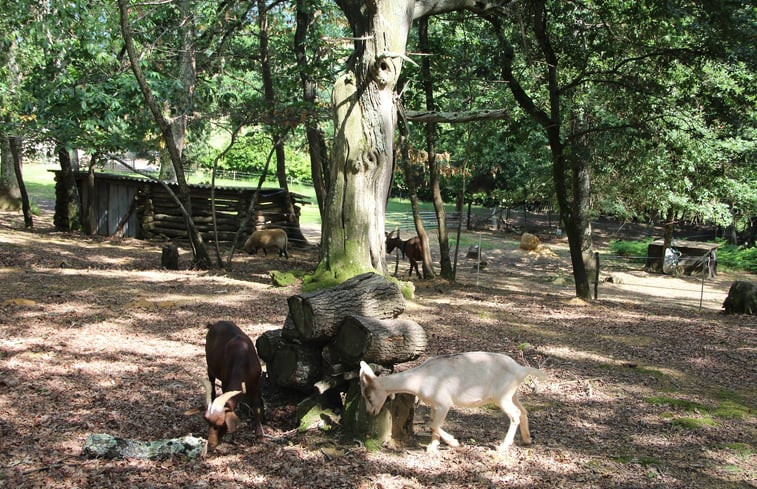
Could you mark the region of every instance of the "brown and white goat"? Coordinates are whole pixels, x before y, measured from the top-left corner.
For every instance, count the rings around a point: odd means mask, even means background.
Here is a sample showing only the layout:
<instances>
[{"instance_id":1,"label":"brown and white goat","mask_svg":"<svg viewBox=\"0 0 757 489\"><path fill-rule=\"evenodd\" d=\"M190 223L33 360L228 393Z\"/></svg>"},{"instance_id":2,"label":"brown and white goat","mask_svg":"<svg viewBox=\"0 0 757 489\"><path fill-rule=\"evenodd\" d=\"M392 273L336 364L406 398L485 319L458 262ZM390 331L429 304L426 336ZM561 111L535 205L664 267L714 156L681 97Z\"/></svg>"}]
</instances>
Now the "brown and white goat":
<instances>
[{"instance_id":1,"label":"brown and white goat","mask_svg":"<svg viewBox=\"0 0 757 489\"><path fill-rule=\"evenodd\" d=\"M440 438L450 447L459 447L459 442L441 428L451 406L474 407L492 403L496 404L509 416L510 424L504 440L497 449L504 452L513 442L516 430L519 426L523 444L530 444L531 440L526 409L518 402L517 389L529 375L544 378L545 374L537 369L522 366L506 355L498 353L478 352L469 352L431 358L418 367L399 373L377 377L365 362L360 363L360 377L361 391L366 401L366 409L372 416L379 413L387 397L399 393L412 394L431 408L431 421L432 439L426 451L436 451Z\"/></svg>"},{"instance_id":2,"label":"brown and white goat","mask_svg":"<svg viewBox=\"0 0 757 489\"><path fill-rule=\"evenodd\" d=\"M218 445L225 434L235 432L239 423L239 419L235 412L237 405L244 400L252 409L256 425L256 435L263 437L262 421L263 407L260 391L261 364L252 340L231 321L220 321L209 324L206 339L206 354L208 381L204 382L206 389L206 402L207 408L204 417L209 426L208 441L208 449L212 450ZM223 395L216 397L215 379L220 379Z\"/></svg>"},{"instance_id":3,"label":"brown and white goat","mask_svg":"<svg viewBox=\"0 0 757 489\"><path fill-rule=\"evenodd\" d=\"M387 234L385 244L387 253L391 253L396 247L402 252L402 256L408 258L410 266L408 277L412 276L413 269L415 269L418 278L422 278L418 267L418 261L423 261L423 248L421 239L417 236L403 241L399 236L399 232L397 229L397 237L393 236L394 231Z\"/></svg>"}]
</instances>

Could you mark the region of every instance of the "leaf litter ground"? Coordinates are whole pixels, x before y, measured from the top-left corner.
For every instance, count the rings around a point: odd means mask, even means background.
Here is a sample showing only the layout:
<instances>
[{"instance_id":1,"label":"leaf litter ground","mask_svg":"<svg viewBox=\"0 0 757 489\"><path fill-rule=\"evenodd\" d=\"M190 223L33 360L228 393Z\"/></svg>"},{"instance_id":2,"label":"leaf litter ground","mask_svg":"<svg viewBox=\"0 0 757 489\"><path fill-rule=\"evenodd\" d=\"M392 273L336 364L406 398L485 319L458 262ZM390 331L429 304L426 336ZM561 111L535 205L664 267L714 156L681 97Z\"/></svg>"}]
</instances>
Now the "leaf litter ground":
<instances>
[{"instance_id":1,"label":"leaf litter ground","mask_svg":"<svg viewBox=\"0 0 757 489\"><path fill-rule=\"evenodd\" d=\"M588 304L574 299L565 242L555 240L545 243L554 253L530 254L517 250L512 237L490 232L469 237L495 244L486 250L487 267L479 269L473 260L460 258L458 283L416 281L416 298L408 303L405 316L425 326L430 340L427 355L400 368L409 368L430 356L461 351L482 350L503 352L547 372L551 380L524 384L519 393L530 414L533 446L516 445L504 456L494 450L506 432L507 419L497 408L452 409L445 427L464 444L429 456L423 448L430 439L427 407L417 407L414 442L400 449L378 448L340 439L338 430L297 432L291 404L270 405L263 442L246 425L203 460L89 460L79 456L87 435L100 432L141 441L206 434L202 418L182 414L204 402L199 379L205 375L204 346L205 324L220 319L236 321L253 339L268 329L280 328L287 314L286 298L299 292L298 285L278 289L270 286L269 270L312 270L317 260L317 248L293 250L291 260L236 255L233 273L159 270L160 243L90 237L52 231L49 214L36 219L34 232L25 231L17 213L1 213L0 226L0 487L66 487L457 488L461 487L566 488L682 488L755 487L755 317L721 315L720 306L731 282L740 277L722 273L707 285L701 310L698 279L663 277L628 269L620 284L601 283L599 300Z\"/></svg>"}]
</instances>

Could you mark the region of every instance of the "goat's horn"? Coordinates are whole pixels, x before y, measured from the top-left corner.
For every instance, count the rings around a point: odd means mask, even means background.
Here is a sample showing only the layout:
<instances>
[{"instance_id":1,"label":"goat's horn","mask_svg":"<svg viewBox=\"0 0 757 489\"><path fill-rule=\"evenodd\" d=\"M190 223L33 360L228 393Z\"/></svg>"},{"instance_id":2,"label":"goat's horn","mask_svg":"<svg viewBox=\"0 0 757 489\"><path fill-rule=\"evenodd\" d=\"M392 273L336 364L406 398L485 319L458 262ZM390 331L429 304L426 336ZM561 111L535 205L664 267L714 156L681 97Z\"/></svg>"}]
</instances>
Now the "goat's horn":
<instances>
[{"instance_id":1,"label":"goat's horn","mask_svg":"<svg viewBox=\"0 0 757 489\"><path fill-rule=\"evenodd\" d=\"M228 400L237 395L243 392L241 391L228 391L217 397L208 408L208 411L211 413L222 412Z\"/></svg>"},{"instance_id":2,"label":"goat's horn","mask_svg":"<svg viewBox=\"0 0 757 489\"><path fill-rule=\"evenodd\" d=\"M201 381L205 389L206 397L206 406L210 407L212 400L212 396L214 387L213 386L207 378L202 378Z\"/></svg>"}]
</instances>

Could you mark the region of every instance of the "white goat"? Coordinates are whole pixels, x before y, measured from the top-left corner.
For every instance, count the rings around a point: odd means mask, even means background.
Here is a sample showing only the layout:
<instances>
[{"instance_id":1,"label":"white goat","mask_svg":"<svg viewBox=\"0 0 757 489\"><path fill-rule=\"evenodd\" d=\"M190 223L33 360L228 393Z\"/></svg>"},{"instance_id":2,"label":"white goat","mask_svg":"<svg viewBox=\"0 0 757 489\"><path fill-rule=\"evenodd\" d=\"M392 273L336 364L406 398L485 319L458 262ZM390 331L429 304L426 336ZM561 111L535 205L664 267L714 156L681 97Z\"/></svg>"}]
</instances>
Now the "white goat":
<instances>
[{"instance_id":1,"label":"white goat","mask_svg":"<svg viewBox=\"0 0 757 489\"><path fill-rule=\"evenodd\" d=\"M421 365L412 369L394 374L377 377L365 362L360 363L360 375L361 391L366 401L367 411L372 415L378 415L388 396L398 393L407 393L415 395L432 410L432 441L427 447L428 452L437 450L440 438L450 447L458 447L460 442L440 428L451 406L475 407L491 403L497 404L510 418L509 430L497 450L504 451L513 443L516 429L519 425L523 444L531 443L526 409L518 401L517 390L521 383L530 375L546 379L546 374L537 369L520 365L507 355L487 352L469 352L431 358Z\"/></svg>"}]
</instances>

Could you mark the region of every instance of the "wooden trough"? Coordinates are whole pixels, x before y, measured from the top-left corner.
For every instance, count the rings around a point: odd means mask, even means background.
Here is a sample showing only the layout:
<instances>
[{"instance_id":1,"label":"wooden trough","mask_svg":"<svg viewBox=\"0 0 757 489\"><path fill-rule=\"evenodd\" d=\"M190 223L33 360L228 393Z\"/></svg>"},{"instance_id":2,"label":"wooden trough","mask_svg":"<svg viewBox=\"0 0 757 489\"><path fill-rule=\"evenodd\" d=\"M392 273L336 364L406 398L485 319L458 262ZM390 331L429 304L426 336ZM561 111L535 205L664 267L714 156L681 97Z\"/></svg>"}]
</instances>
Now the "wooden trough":
<instances>
[{"instance_id":1,"label":"wooden trough","mask_svg":"<svg viewBox=\"0 0 757 489\"><path fill-rule=\"evenodd\" d=\"M678 263L678 269L682 274L689 275L701 275L704 269L707 278L714 278L717 274L717 249L719 245L712 243L678 240L674 240L671 246L673 248L681 253ZM664 240L658 239L648 245L646 269L650 271L658 272L662 273L662 259L664 251L663 248Z\"/></svg>"}]
</instances>

